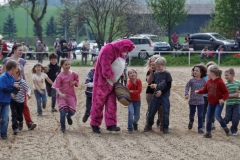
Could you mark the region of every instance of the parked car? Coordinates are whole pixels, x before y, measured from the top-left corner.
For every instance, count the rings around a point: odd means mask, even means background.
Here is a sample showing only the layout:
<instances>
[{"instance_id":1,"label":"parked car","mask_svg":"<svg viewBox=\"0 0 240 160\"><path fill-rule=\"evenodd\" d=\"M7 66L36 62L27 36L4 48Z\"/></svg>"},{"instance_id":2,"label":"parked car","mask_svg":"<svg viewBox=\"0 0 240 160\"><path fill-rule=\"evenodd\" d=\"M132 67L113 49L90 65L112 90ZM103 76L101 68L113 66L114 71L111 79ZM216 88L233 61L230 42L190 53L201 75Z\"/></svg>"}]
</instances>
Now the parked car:
<instances>
[{"instance_id":1,"label":"parked car","mask_svg":"<svg viewBox=\"0 0 240 160\"><path fill-rule=\"evenodd\" d=\"M159 54L157 53L165 51L170 51L171 49L170 45L168 44L170 43L164 42L156 42L155 44L154 42L153 49L155 54Z\"/></svg>"},{"instance_id":2,"label":"parked car","mask_svg":"<svg viewBox=\"0 0 240 160\"><path fill-rule=\"evenodd\" d=\"M130 54L130 57L138 57L142 59L146 59L148 57L153 55L154 54L153 49L153 45L151 39L147 37L143 36L135 36L127 38L132 41L134 43L135 47L135 48L132 52L128 53Z\"/></svg>"},{"instance_id":3,"label":"parked car","mask_svg":"<svg viewBox=\"0 0 240 160\"><path fill-rule=\"evenodd\" d=\"M97 43L90 43L89 55L90 54L92 54L93 46L96 48L96 55L98 55L99 51ZM78 43L75 53L80 55L82 53L80 51L83 44L83 43L82 41L79 45Z\"/></svg>"},{"instance_id":4,"label":"parked car","mask_svg":"<svg viewBox=\"0 0 240 160\"><path fill-rule=\"evenodd\" d=\"M226 39L225 37L217 33L195 33L190 35L190 41L189 45L193 47L194 50L201 50L205 47L207 46L210 50L211 47L213 50L217 50L217 48L221 45L223 46L225 50L230 51L238 50L238 44L233 40Z\"/></svg>"}]
</instances>

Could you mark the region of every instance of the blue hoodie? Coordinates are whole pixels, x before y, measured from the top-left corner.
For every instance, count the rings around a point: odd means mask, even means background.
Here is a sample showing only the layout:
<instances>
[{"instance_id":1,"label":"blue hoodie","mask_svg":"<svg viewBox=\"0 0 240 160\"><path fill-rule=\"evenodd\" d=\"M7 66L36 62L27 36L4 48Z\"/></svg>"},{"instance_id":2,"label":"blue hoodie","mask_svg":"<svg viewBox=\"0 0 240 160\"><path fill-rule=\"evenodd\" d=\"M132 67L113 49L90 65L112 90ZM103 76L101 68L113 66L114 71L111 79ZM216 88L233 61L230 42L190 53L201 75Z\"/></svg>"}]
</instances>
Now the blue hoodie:
<instances>
[{"instance_id":1,"label":"blue hoodie","mask_svg":"<svg viewBox=\"0 0 240 160\"><path fill-rule=\"evenodd\" d=\"M7 72L3 73L0 77L0 103L3 103L10 104L11 97L11 93L17 89L13 86L14 84L14 77Z\"/></svg>"}]
</instances>

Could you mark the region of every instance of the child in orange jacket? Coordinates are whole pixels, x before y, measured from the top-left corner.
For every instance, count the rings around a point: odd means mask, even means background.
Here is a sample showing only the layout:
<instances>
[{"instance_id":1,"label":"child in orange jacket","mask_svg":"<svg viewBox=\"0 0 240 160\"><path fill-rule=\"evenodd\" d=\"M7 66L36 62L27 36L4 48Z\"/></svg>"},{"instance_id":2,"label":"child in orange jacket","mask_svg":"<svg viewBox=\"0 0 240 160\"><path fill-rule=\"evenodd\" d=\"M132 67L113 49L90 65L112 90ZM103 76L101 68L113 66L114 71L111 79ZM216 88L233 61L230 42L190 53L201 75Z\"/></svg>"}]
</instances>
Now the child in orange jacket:
<instances>
[{"instance_id":1,"label":"child in orange jacket","mask_svg":"<svg viewBox=\"0 0 240 160\"><path fill-rule=\"evenodd\" d=\"M137 74L136 70L132 69L131 68L128 72L129 82L128 80L127 88L129 89L130 93L130 97L132 102L131 103L128 107L128 131L130 134L133 132L133 128L135 130L138 130L138 125L137 123L140 118L140 111L141 103L140 94L142 90L142 82L141 80L137 78Z\"/></svg>"}]
</instances>

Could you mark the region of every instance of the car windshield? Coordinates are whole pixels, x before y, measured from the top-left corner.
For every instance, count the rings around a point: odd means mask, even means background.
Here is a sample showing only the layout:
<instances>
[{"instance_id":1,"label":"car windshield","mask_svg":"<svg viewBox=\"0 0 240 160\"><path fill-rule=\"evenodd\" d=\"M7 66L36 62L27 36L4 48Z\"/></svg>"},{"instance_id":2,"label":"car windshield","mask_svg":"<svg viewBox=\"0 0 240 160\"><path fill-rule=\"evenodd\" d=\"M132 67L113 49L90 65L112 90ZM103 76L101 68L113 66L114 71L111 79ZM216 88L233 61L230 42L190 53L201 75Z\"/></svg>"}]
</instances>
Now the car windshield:
<instances>
[{"instance_id":1,"label":"car windshield","mask_svg":"<svg viewBox=\"0 0 240 160\"><path fill-rule=\"evenodd\" d=\"M212 36L216 38L218 40L225 40L227 39L223 36L219 34L212 34Z\"/></svg>"}]
</instances>

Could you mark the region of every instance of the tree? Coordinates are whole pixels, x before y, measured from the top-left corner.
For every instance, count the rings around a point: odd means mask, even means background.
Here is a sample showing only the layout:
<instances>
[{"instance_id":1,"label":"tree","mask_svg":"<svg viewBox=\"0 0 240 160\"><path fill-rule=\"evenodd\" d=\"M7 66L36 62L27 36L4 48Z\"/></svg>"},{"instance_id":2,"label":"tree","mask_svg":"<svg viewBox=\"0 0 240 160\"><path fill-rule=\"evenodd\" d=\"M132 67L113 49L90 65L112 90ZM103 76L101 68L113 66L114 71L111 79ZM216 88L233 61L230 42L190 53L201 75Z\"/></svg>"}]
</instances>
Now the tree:
<instances>
[{"instance_id":1,"label":"tree","mask_svg":"<svg viewBox=\"0 0 240 160\"><path fill-rule=\"evenodd\" d=\"M185 7L185 0L146 0L148 5L151 9L156 19L162 26L166 26L169 42L171 45L171 39L170 35L172 31L178 24L186 19L188 10L185 10L184 5Z\"/></svg>"},{"instance_id":2,"label":"tree","mask_svg":"<svg viewBox=\"0 0 240 160\"><path fill-rule=\"evenodd\" d=\"M215 0L216 5L215 7L215 11L212 12L212 17L214 20L212 27L218 27L222 33L231 33L231 31L233 35L232 36L235 34L235 31L240 29L240 1L238 0Z\"/></svg>"},{"instance_id":3,"label":"tree","mask_svg":"<svg viewBox=\"0 0 240 160\"><path fill-rule=\"evenodd\" d=\"M45 29L45 33L47 37L52 37L56 35L57 31L56 25L54 19L54 18L52 15L49 20L46 24Z\"/></svg>"},{"instance_id":4,"label":"tree","mask_svg":"<svg viewBox=\"0 0 240 160\"><path fill-rule=\"evenodd\" d=\"M12 38L15 36L16 36L17 31L17 27L16 26L14 17L13 17L9 14L7 18L4 20L6 20L3 25L2 31L3 33L1 34L5 35L9 35L7 36Z\"/></svg>"},{"instance_id":5,"label":"tree","mask_svg":"<svg viewBox=\"0 0 240 160\"><path fill-rule=\"evenodd\" d=\"M31 17L32 21L34 22L34 26L36 30L37 34L37 36L43 43L42 38L42 31L43 33L42 26L42 21L46 12L47 7L48 3L48 0L9 0L9 4L12 9L19 7L20 5L28 12ZM32 5L27 5L29 3Z\"/></svg>"}]
</instances>

